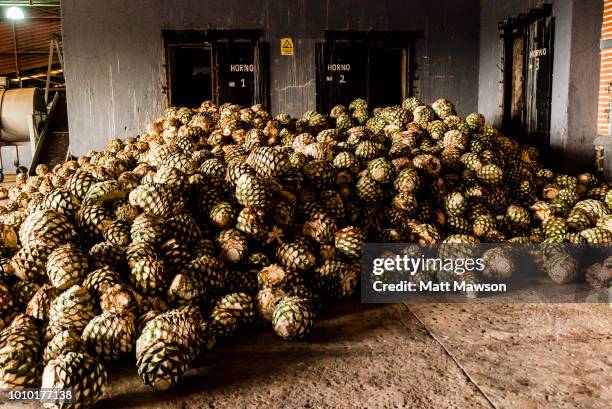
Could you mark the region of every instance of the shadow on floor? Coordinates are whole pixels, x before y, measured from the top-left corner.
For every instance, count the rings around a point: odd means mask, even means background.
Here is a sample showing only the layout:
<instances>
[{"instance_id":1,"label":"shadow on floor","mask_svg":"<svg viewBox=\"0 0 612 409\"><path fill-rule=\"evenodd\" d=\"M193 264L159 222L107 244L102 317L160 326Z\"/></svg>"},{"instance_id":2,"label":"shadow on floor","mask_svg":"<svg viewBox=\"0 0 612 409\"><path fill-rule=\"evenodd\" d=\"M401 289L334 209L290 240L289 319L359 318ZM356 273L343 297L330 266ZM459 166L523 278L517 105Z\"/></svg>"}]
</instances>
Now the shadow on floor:
<instances>
[{"instance_id":1,"label":"shadow on floor","mask_svg":"<svg viewBox=\"0 0 612 409\"><path fill-rule=\"evenodd\" d=\"M188 372L182 382L170 391L158 392L142 384L135 374L136 370L134 360L113 365L109 367L110 388L113 392L110 398L100 402L100 408L116 408L145 407L153 401L157 404L168 403L194 395L236 388L246 383L263 381L272 375L294 374L314 363L341 357L361 356L366 355L369 349L368 345L359 346L359 342L368 339L373 331L394 321L393 315L380 310L394 308L390 305L380 304L361 304L359 298L355 298L331 303L320 316L312 333L305 341L296 342L284 341L276 336L270 328L245 331L232 340L220 343L196 361L193 368ZM131 385L115 385L113 379L124 379Z\"/></svg>"}]
</instances>

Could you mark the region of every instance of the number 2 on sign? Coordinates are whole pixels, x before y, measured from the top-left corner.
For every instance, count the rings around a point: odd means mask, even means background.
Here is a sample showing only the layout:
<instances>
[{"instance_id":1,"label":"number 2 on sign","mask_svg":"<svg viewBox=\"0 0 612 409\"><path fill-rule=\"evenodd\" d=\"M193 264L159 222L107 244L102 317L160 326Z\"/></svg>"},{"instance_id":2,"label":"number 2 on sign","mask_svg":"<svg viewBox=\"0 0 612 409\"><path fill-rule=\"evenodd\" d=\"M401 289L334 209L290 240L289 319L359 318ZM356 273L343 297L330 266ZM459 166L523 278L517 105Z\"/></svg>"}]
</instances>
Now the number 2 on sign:
<instances>
[{"instance_id":1,"label":"number 2 on sign","mask_svg":"<svg viewBox=\"0 0 612 409\"><path fill-rule=\"evenodd\" d=\"M343 83L342 84L346 83L345 78L346 77L342 74L340 74L340 78L339 83Z\"/></svg>"}]
</instances>

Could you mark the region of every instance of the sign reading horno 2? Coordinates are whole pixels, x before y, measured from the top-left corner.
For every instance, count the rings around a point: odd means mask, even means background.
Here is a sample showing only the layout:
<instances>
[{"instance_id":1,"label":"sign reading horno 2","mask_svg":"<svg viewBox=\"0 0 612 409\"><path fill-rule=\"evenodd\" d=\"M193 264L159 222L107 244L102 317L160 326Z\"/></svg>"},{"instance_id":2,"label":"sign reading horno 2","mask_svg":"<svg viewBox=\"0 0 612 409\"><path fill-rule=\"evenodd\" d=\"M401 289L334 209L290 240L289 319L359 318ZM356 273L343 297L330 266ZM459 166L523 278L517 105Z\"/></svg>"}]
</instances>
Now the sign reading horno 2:
<instances>
[{"instance_id":1,"label":"sign reading horno 2","mask_svg":"<svg viewBox=\"0 0 612 409\"><path fill-rule=\"evenodd\" d=\"M334 64L336 63L331 63L327 65L327 70L330 72L347 72L351 71L351 65L348 63L342 64L344 63ZM346 83L345 76L344 74L339 74L339 83L343 83L342 84Z\"/></svg>"}]
</instances>

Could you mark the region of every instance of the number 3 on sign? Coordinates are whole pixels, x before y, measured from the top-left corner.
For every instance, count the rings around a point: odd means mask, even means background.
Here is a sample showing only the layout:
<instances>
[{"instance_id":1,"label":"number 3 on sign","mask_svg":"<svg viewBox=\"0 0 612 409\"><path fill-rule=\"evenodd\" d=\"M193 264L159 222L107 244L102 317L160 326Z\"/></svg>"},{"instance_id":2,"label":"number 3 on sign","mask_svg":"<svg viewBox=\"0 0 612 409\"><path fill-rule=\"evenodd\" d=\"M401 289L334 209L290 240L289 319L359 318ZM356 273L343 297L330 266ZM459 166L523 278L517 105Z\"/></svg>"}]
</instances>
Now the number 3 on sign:
<instances>
[{"instance_id":1,"label":"number 3 on sign","mask_svg":"<svg viewBox=\"0 0 612 409\"><path fill-rule=\"evenodd\" d=\"M536 71L538 71L540 67L540 62L539 58L535 58L535 62L534 67Z\"/></svg>"}]
</instances>

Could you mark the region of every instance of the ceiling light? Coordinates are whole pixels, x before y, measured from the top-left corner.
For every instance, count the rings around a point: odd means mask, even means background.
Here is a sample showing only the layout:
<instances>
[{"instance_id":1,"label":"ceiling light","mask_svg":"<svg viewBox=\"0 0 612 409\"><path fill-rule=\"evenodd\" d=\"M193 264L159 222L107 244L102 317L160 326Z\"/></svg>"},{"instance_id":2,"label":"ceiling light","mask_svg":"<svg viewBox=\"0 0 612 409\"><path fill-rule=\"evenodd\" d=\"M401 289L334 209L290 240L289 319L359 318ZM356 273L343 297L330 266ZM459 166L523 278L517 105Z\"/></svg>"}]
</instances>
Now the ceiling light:
<instances>
[{"instance_id":1,"label":"ceiling light","mask_svg":"<svg viewBox=\"0 0 612 409\"><path fill-rule=\"evenodd\" d=\"M6 14L7 19L18 20L24 19L24 13L22 9L18 7L13 6L8 8Z\"/></svg>"}]
</instances>

